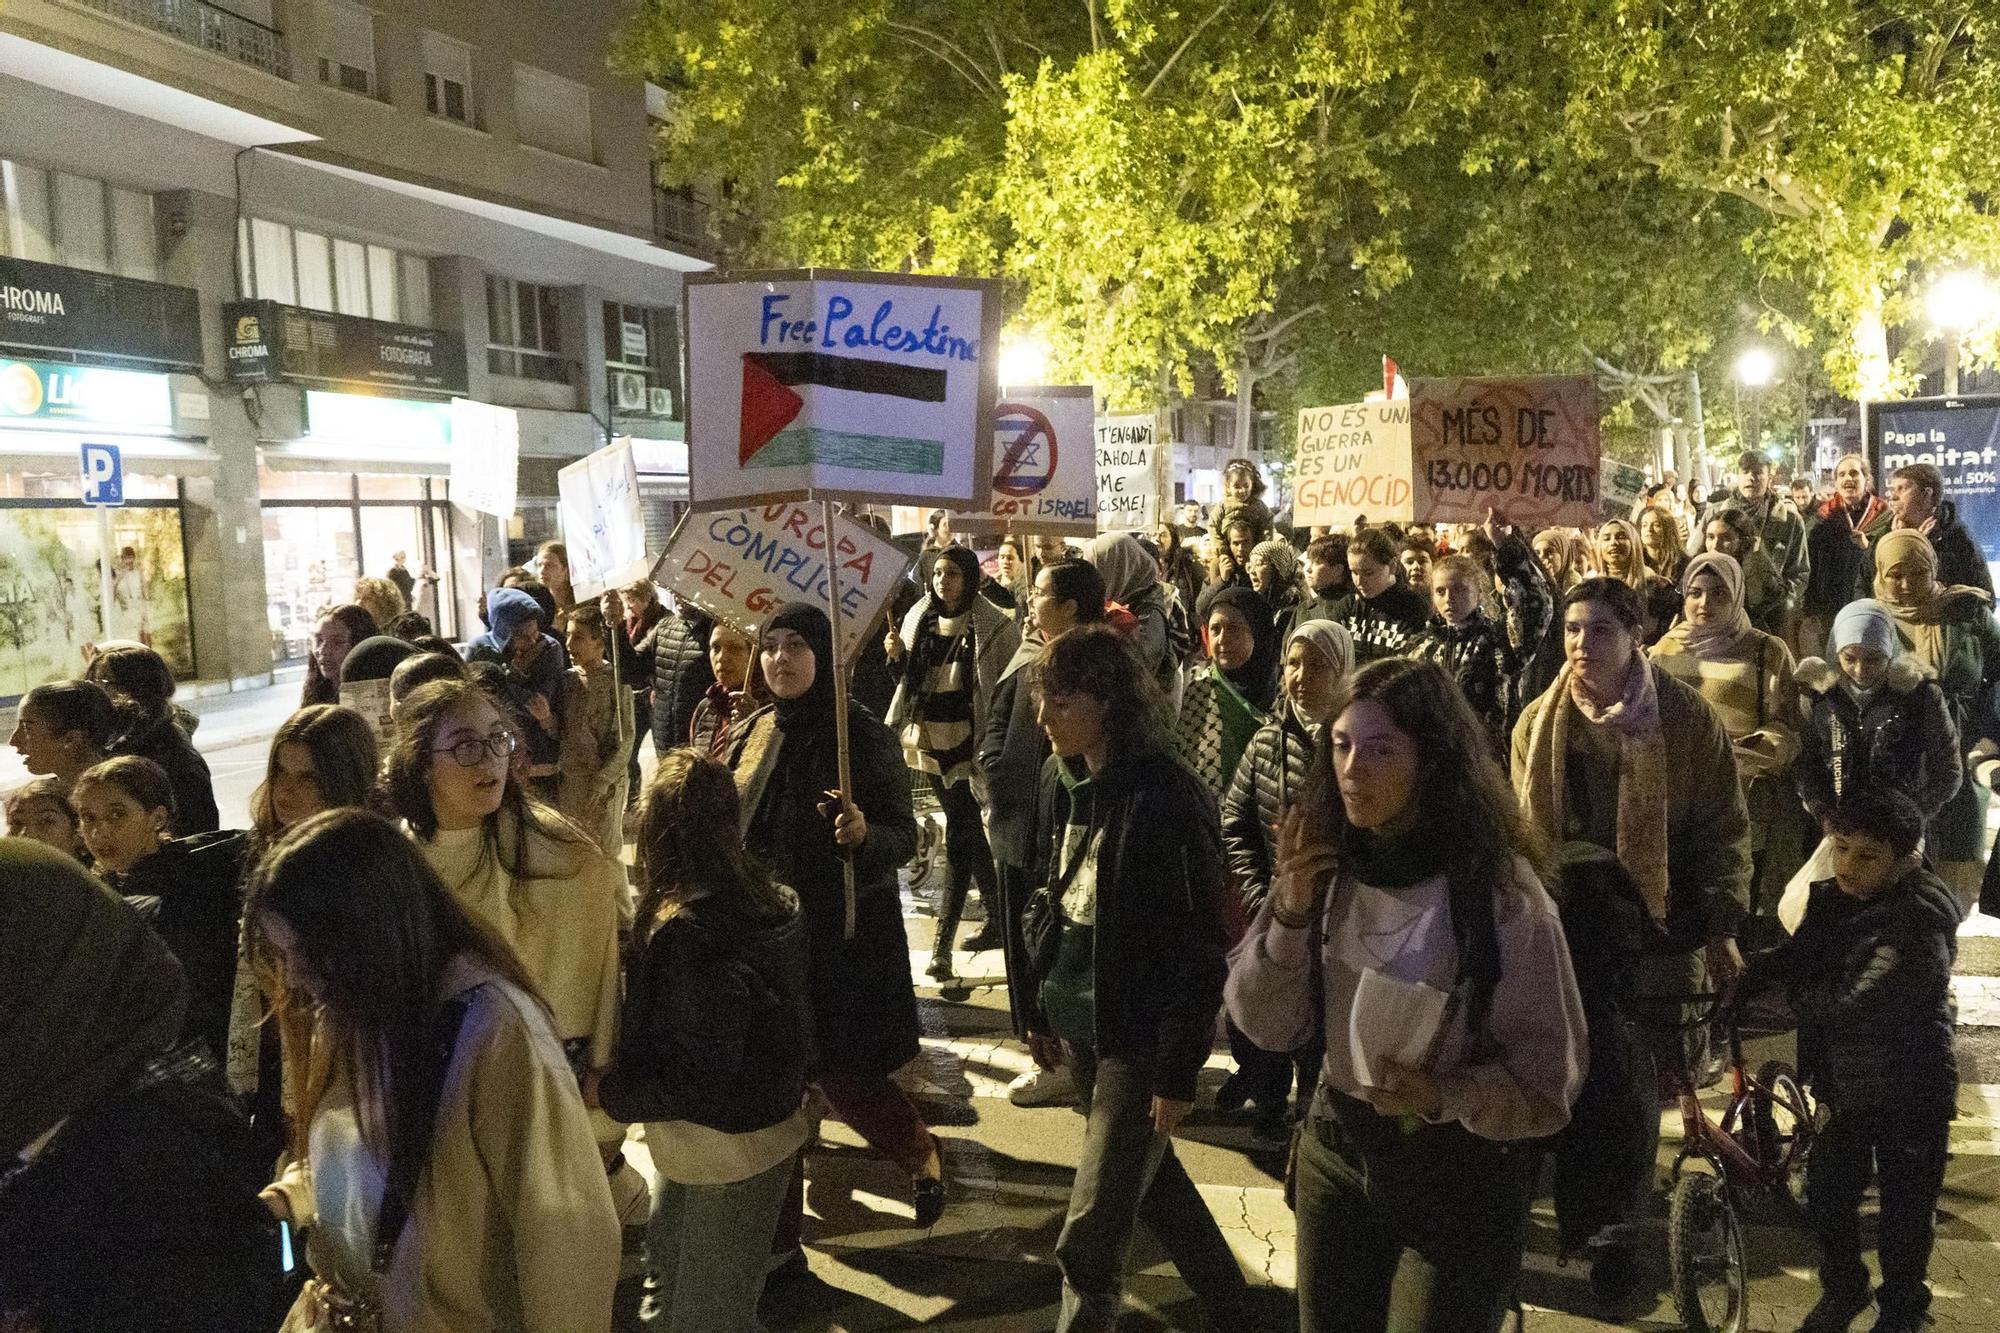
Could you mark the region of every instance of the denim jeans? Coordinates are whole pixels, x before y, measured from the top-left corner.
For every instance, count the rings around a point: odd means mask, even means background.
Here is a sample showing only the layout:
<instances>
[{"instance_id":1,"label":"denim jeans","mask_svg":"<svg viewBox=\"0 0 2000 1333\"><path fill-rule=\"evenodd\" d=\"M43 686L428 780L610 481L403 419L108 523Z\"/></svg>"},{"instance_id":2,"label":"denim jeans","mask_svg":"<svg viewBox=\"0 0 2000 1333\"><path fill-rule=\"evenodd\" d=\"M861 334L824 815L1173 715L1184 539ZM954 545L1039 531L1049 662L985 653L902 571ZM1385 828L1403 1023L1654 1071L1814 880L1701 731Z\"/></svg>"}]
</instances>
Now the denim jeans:
<instances>
[{"instance_id":1,"label":"denim jeans","mask_svg":"<svg viewBox=\"0 0 2000 1333\"><path fill-rule=\"evenodd\" d=\"M667 1333L760 1333L756 1313L770 1256L766 1245L751 1239L769 1236L777 1224L796 1156L792 1155L758 1175L726 1185L687 1185L659 1179L646 1239L647 1266L655 1278L658 1313L644 1326Z\"/></svg>"},{"instance_id":2,"label":"denim jeans","mask_svg":"<svg viewBox=\"0 0 2000 1333\"><path fill-rule=\"evenodd\" d=\"M1836 1112L1815 1139L1807 1166L1807 1210L1821 1254L1820 1272L1823 1291L1866 1299L1868 1278L1860 1250L1859 1207L1871 1176L1879 1177L1880 1209L1877 1227L1877 1247L1883 1280L1877 1297L1883 1317L1922 1317L1931 1302L1926 1273L1935 1238L1935 1213L1946 1165L1949 1121L1934 1116L1886 1114L1870 1117Z\"/></svg>"},{"instance_id":3,"label":"denim jeans","mask_svg":"<svg viewBox=\"0 0 2000 1333\"><path fill-rule=\"evenodd\" d=\"M1152 1081L1146 1065L1116 1057L1098 1058L1091 1049L1065 1042L1065 1061L1072 1067L1087 1128L1068 1210L1054 1253L1064 1278L1056 1333L1093 1333L1114 1328L1122 1303L1122 1278L1135 1224L1143 1221L1159 1240L1215 1328L1239 1328L1248 1299L1248 1284L1209 1209L1175 1154L1169 1139L1154 1132L1151 1119Z\"/></svg>"},{"instance_id":4,"label":"denim jeans","mask_svg":"<svg viewBox=\"0 0 2000 1333\"><path fill-rule=\"evenodd\" d=\"M1297 1263L1301 1329L1308 1333L1380 1333L1389 1328L1437 1333L1491 1333L1500 1328L1519 1279L1528 1213L1541 1156L1538 1146L1481 1140L1457 1125L1435 1125L1379 1115L1367 1104L1321 1088L1299 1139L1296 1166Z\"/></svg>"}]
</instances>

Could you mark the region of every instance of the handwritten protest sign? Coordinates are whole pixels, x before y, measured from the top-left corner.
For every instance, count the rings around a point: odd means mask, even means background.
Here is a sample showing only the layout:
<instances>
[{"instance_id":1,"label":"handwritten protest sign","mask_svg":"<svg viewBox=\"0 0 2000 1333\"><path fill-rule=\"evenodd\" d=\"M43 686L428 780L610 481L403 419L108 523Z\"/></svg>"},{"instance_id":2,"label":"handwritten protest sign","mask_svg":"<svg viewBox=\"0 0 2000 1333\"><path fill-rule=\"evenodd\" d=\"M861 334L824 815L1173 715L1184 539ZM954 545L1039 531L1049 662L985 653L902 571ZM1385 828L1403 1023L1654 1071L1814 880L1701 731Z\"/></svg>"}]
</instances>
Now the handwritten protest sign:
<instances>
[{"instance_id":1,"label":"handwritten protest sign","mask_svg":"<svg viewBox=\"0 0 2000 1333\"><path fill-rule=\"evenodd\" d=\"M1086 385L1010 389L994 409L990 503L977 511L954 517L954 527L972 533L1094 534L1096 530L1097 488L1094 451L1094 391Z\"/></svg>"},{"instance_id":2,"label":"handwritten protest sign","mask_svg":"<svg viewBox=\"0 0 2000 1333\"><path fill-rule=\"evenodd\" d=\"M1158 523L1166 490L1167 451L1155 438L1155 418L1150 414L1101 417L1096 422L1097 526L1100 531L1147 529Z\"/></svg>"},{"instance_id":3,"label":"handwritten protest sign","mask_svg":"<svg viewBox=\"0 0 2000 1333\"><path fill-rule=\"evenodd\" d=\"M686 280L690 492L696 509L811 495L875 502L893 499L983 505L988 482L1000 310L997 284L990 281L808 270L748 275L690 275Z\"/></svg>"},{"instance_id":4,"label":"handwritten protest sign","mask_svg":"<svg viewBox=\"0 0 2000 1333\"><path fill-rule=\"evenodd\" d=\"M615 587L645 576L649 565L645 548L645 523L639 500L636 466L630 441L623 441L592 453L558 471L559 521L569 559L572 584L577 598L593 598L609 587Z\"/></svg>"},{"instance_id":5,"label":"handwritten protest sign","mask_svg":"<svg viewBox=\"0 0 2000 1333\"><path fill-rule=\"evenodd\" d=\"M519 449L519 419L513 409L455 397L450 404L451 450L450 493L453 503L509 520L515 512Z\"/></svg>"},{"instance_id":6,"label":"handwritten protest sign","mask_svg":"<svg viewBox=\"0 0 2000 1333\"><path fill-rule=\"evenodd\" d=\"M1417 379L1412 383L1411 420L1415 519L1425 522L1483 521L1489 507L1524 527L1595 525L1599 511L1600 407L1597 385L1591 377L1536 376L1532 377Z\"/></svg>"},{"instance_id":7,"label":"handwritten protest sign","mask_svg":"<svg viewBox=\"0 0 2000 1333\"><path fill-rule=\"evenodd\" d=\"M1293 523L1299 526L1346 527L1362 516L1373 522L1413 520L1409 400L1401 399L1305 409L1299 411L1293 473L1294 490Z\"/></svg>"},{"instance_id":8,"label":"handwritten protest sign","mask_svg":"<svg viewBox=\"0 0 2000 1333\"><path fill-rule=\"evenodd\" d=\"M770 613L789 601L810 600L823 606L829 601L828 540L819 504L780 502L755 507L689 514L682 519L653 570L653 580L716 618L755 636ZM848 661L875 624L913 558L907 552L866 525L844 515L836 515L833 554L837 561L843 658Z\"/></svg>"}]
</instances>

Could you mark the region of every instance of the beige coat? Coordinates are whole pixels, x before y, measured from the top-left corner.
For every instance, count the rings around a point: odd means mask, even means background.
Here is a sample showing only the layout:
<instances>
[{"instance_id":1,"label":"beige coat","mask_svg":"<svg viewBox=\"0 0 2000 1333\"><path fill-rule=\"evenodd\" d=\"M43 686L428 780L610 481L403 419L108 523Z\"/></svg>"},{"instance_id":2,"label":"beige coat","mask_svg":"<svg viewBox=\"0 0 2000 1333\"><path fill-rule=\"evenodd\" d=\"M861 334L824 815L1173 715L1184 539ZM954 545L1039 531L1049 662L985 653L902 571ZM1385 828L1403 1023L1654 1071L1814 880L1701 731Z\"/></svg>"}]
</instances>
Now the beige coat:
<instances>
[{"instance_id":1,"label":"beige coat","mask_svg":"<svg viewBox=\"0 0 2000 1333\"><path fill-rule=\"evenodd\" d=\"M369 1264L387 1165L363 1140L350 1088L340 1084L329 1091L310 1128L311 1168L294 1163L280 1182L298 1227L311 1227L307 1251L315 1274L380 1304L387 1333L608 1333L620 1258L620 1227L584 1103L547 1015L534 1000L481 965L460 959L446 972L446 994L473 993L444 1082L435 1128L433 1153L388 1268L378 1279ZM297 1306L285 1328L312 1328Z\"/></svg>"}]
</instances>

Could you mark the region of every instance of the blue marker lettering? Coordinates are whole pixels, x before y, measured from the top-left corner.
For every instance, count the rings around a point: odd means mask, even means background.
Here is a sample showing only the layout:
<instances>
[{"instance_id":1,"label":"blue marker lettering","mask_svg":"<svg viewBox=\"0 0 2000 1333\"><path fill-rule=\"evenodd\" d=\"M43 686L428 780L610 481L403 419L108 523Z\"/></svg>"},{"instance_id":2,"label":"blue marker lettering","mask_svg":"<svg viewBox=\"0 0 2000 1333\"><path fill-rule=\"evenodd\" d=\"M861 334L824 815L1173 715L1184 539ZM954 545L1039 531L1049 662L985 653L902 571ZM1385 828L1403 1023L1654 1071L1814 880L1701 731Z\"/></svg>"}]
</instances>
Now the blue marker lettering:
<instances>
[{"instance_id":1,"label":"blue marker lettering","mask_svg":"<svg viewBox=\"0 0 2000 1333\"><path fill-rule=\"evenodd\" d=\"M780 293L768 293L762 299L762 320L760 330L760 344L768 343L771 339L771 328L774 323L782 325L784 322L777 308L778 303L789 301L790 296Z\"/></svg>"}]
</instances>

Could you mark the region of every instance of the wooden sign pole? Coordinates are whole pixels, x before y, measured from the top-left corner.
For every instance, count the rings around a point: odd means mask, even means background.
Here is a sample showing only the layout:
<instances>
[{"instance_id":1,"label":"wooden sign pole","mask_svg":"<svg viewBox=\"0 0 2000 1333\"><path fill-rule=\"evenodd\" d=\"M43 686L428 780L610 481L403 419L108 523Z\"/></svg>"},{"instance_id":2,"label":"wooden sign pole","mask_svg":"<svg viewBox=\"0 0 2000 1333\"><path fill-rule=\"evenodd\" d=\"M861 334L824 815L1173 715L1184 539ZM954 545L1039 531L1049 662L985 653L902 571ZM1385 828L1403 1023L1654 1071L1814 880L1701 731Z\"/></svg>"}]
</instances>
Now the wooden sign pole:
<instances>
[{"instance_id":1,"label":"wooden sign pole","mask_svg":"<svg viewBox=\"0 0 2000 1333\"><path fill-rule=\"evenodd\" d=\"M853 801L850 760L848 686L844 658L838 568L838 555L833 503L830 499L820 498L825 547L834 695L838 781L843 805ZM844 881L844 939L854 939L857 931L857 896L853 848L845 848L843 859Z\"/></svg>"}]
</instances>

